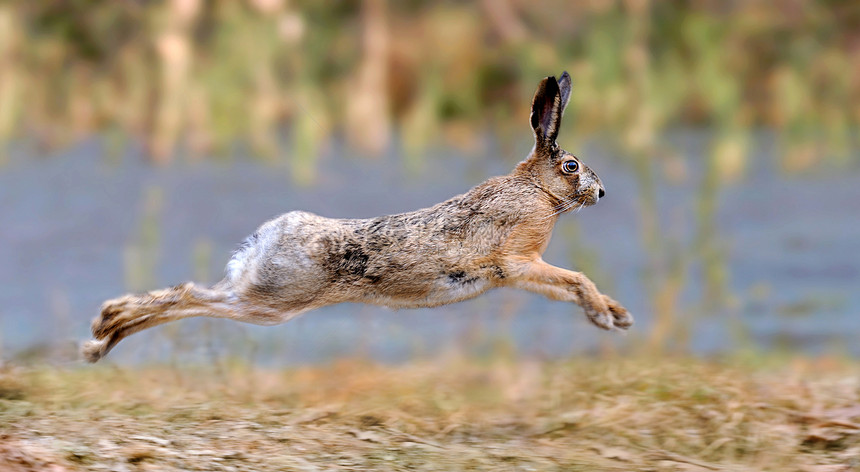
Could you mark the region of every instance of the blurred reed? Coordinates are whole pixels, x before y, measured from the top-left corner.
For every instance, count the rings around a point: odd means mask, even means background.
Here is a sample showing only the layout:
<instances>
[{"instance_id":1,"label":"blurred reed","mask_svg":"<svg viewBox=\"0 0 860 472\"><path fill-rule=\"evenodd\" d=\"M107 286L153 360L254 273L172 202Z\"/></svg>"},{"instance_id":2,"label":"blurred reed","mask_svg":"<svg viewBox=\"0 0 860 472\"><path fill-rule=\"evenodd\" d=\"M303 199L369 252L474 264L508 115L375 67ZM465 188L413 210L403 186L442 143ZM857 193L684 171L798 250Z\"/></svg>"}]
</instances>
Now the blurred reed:
<instances>
[{"instance_id":1,"label":"blurred reed","mask_svg":"<svg viewBox=\"0 0 860 472\"><path fill-rule=\"evenodd\" d=\"M129 290L140 292L153 289L158 283L157 275L158 261L160 253L161 229L161 214L164 203L164 194L163 189L157 186L148 186L142 196L141 211L137 233L131 242L127 245L124 256L125 282Z\"/></svg>"},{"instance_id":2,"label":"blurred reed","mask_svg":"<svg viewBox=\"0 0 860 472\"><path fill-rule=\"evenodd\" d=\"M314 160L332 134L344 135L359 153L375 155L390 145L395 131L412 165L420 164L421 151L435 142L447 142L474 148L486 131L503 136L522 131L530 95L539 77L569 69L575 81L573 115L566 126L578 135L610 134L632 155L660 158L655 137L673 126L706 125L719 131L714 145L714 165L721 179L743 174L748 130L764 128L777 130L785 149L779 164L790 170L804 169L824 160L845 163L860 119L860 41L860 12L851 2L737 2L730 5L700 0L687 2L611 1L584 2L493 0L471 3L372 0L337 2L287 2L282 0L125 2L36 0L0 3L0 142L31 134L47 147L62 146L87 136L115 129L145 142L154 161L166 165L180 149L198 157L219 154L237 142L247 142L259 156L290 160L297 181L306 183L314 178ZM289 129L292 140L280 139Z\"/></svg>"}]
</instances>

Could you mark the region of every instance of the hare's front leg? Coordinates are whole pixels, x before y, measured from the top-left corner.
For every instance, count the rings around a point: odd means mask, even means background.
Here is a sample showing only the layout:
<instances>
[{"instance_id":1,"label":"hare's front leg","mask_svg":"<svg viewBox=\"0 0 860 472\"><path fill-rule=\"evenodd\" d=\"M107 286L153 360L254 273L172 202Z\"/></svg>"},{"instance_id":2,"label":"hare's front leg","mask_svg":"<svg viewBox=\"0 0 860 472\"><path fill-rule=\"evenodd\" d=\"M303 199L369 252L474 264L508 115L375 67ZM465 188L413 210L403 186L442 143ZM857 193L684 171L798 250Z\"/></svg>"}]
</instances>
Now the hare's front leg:
<instances>
[{"instance_id":1,"label":"hare's front leg","mask_svg":"<svg viewBox=\"0 0 860 472\"><path fill-rule=\"evenodd\" d=\"M599 292L594 283L584 274L552 266L541 259L537 259L526 264L513 281L516 287L542 294L554 300L574 302L583 308L590 321L598 327L609 330L613 328L628 329L633 323L633 318L621 304L611 298Z\"/></svg>"}]
</instances>

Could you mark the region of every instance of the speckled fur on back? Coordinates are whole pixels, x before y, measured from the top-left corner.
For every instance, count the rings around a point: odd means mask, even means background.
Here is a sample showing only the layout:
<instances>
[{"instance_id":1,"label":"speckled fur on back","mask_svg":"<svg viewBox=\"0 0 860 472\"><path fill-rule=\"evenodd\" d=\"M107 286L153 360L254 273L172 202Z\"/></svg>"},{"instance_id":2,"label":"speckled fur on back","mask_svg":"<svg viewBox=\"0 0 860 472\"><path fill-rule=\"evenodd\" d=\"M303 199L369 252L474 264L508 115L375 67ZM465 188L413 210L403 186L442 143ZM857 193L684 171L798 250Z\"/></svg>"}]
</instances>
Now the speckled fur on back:
<instances>
[{"instance_id":1,"label":"speckled fur on back","mask_svg":"<svg viewBox=\"0 0 860 472\"><path fill-rule=\"evenodd\" d=\"M556 142L561 116L570 96L571 80L566 72L559 78L543 78L533 99L530 123L535 135L535 148L509 175L492 178L468 191L434 206L412 212L369 219L332 219L294 210L264 224L240 246L228 264L226 277L210 290L190 283L141 295L128 295L107 301L92 326L94 339L83 346L84 358L95 363L127 335L168 321L195 316L212 316L259 324L278 324L314 308L345 302L360 302L399 308L432 307L473 298L492 288L505 286L521 288L580 305L594 325L606 329L631 327L633 319L621 305L601 293L585 275L549 265L541 259L559 215L595 203L606 193L598 176L573 155L559 148Z\"/></svg>"}]
</instances>

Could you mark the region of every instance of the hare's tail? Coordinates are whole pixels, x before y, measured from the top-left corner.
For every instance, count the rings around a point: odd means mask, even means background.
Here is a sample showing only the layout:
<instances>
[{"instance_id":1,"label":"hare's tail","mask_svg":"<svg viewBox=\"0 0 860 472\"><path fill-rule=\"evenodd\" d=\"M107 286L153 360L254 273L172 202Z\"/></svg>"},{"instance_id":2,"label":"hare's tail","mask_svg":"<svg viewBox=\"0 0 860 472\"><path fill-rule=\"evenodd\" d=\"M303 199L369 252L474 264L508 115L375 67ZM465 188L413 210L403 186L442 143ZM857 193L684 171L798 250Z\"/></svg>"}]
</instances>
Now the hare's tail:
<instances>
[{"instance_id":1,"label":"hare's tail","mask_svg":"<svg viewBox=\"0 0 860 472\"><path fill-rule=\"evenodd\" d=\"M140 295L127 295L106 301L102 307L100 315L95 318L92 324L92 332L94 339L85 343L82 348L82 356L89 362L95 362L102 358L122 339L136 332L168 322L188 317L207 316L231 318L236 311L236 298L222 283L211 289L201 287L189 282L174 287L150 292Z\"/></svg>"}]
</instances>

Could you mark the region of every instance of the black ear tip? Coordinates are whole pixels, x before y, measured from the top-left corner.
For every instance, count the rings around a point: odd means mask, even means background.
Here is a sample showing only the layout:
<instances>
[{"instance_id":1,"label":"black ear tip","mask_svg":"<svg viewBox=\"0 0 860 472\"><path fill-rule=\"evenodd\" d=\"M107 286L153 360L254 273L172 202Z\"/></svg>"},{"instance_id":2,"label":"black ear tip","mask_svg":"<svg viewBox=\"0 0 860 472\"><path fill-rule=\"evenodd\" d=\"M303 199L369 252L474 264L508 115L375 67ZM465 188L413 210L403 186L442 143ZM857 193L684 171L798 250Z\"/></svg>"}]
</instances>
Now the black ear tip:
<instances>
[{"instance_id":1,"label":"black ear tip","mask_svg":"<svg viewBox=\"0 0 860 472\"><path fill-rule=\"evenodd\" d=\"M546 90L550 96L554 95L559 89L559 82L555 76L549 76L545 79L546 83Z\"/></svg>"}]
</instances>

